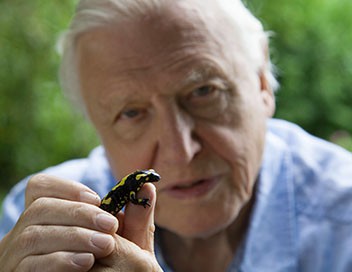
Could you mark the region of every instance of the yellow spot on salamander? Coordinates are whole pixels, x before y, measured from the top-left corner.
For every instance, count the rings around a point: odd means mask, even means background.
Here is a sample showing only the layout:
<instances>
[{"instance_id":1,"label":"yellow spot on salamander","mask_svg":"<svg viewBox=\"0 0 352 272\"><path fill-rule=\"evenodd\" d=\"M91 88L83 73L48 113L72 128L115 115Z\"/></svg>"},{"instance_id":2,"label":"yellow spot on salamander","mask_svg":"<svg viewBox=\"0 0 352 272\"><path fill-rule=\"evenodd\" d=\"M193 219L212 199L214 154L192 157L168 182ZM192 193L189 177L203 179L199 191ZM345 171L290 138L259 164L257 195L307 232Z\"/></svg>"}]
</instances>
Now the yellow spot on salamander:
<instances>
[{"instance_id":1,"label":"yellow spot on salamander","mask_svg":"<svg viewBox=\"0 0 352 272\"><path fill-rule=\"evenodd\" d=\"M111 202L111 197L110 197L106 199L103 199L101 203L107 205L109 205Z\"/></svg>"},{"instance_id":2,"label":"yellow spot on salamander","mask_svg":"<svg viewBox=\"0 0 352 272\"><path fill-rule=\"evenodd\" d=\"M137 176L136 174L135 180L137 180L137 181L146 176L148 175L145 174L138 174Z\"/></svg>"}]
</instances>

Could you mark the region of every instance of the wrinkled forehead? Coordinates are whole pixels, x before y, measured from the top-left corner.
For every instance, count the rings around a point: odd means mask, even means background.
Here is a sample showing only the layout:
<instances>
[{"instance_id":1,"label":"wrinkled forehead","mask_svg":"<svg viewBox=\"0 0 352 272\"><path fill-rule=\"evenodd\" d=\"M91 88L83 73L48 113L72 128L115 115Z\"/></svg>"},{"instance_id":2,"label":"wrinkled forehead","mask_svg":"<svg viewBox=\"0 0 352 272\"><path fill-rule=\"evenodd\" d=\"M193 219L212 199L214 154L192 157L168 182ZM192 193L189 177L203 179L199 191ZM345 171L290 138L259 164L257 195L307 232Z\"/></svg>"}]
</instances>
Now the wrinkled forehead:
<instances>
[{"instance_id":1,"label":"wrinkled forehead","mask_svg":"<svg viewBox=\"0 0 352 272\"><path fill-rule=\"evenodd\" d=\"M187 31L199 34L199 38L212 37L224 36L228 37L233 36L238 36L242 30L240 30L240 25L235 24L234 18L235 14L229 14L225 9L227 5L221 4L222 0L218 1L214 0L183 0L179 1L173 1L154 12L152 12L144 19L155 24L149 24L156 26L156 31L161 28L168 28L172 31L176 31L176 33L182 33L182 35L187 35ZM188 38L186 37L182 36L182 38Z\"/></svg>"},{"instance_id":2,"label":"wrinkled forehead","mask_svg":"<svg viewBox=\"0 0 352 272\"><path fill-rule=\"evenodd\" d=\"M188 34L194 36L190 38L203 39L210 39L215 37L219 39L227 39L231 37L236 37L234 43L240 43L243 39L239 38L244 31L239 28L243 27L235 22L234 17L241 17L233 12L243 13L243 9L235 7L239 1L235 0L160 0L160 5L156 8L151 6L140 11L120 19L116 19L116 24L114 23L115 19L102 28L114 28L131 40L134 35L136 40L151 40L155 41L163 39L167 39L171 42L189 38ZM232 12L228 11L227 7L232 7ZM161 33L169 35L160 37Z\"/></svg>"},{"instance_id":3,"label":"wrinkled forehead","mask_svg":"<svg viewBox=\"0 0 352 272\"><path fill-rule=\"evenodd\" d=\"M219 51L225 51L229 49L237 52L241 50L241 34L243 31L239 30L231 16L224 11L223 7L218 4L218 1L212 0L203 1L199 0L183 0L179 1L167 1L169 5L160 6L160 8L153 10L147 10L143 13L133 18L129 17L115 24L113 23L97 29L98 31L108 33L117 45L119 44L120 49L124 47L134 54L143 51L145 55L155 56L155 51L160 52L169 52L175 49L179 50L181 45L181 47L194 48L204 45L204 48L210 44L212 48L216 47ZM103 46L103 42L99 38L103 36L98 34L87 39L82 45L94 50L101 45ZM81 37L92 32L97 32L93 30L82 34ZM148 48L150 48L150 54L148 54Z\"/></svg>"}]
</instances>

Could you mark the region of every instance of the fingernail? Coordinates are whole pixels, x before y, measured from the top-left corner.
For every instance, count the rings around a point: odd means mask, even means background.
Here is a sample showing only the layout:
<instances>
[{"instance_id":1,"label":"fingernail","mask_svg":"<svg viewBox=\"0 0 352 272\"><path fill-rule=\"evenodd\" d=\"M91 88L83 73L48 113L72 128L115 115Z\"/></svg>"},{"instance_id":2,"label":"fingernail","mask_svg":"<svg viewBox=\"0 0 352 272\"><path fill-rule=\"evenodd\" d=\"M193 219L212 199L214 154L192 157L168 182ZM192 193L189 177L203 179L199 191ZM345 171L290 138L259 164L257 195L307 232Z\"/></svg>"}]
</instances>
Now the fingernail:
<instances>
[{"instance_id":1,"label":"fingernail","mask_svg":"<svg viewBox=\"0 0 352 272\"><path fill-rule=\"evenodd\" d=\"M80 200L83 202L91 204L98 204L100 203L100 199L98 195L88 191L85 191L80 193Z\"/></svg>"},{"instance_id":2,"label":"fingernail","mask_svg":"<svg viewBox=\"0 0 352 272\"><path fill-rule=\"evenodd\" d=\"M94 255L90 253L78 253L73 255L72 260L76 265L83 267L91 267L94 263Z\"/></svg>"},{"instance_id":3,"label":"fingernail","mask_svg":"<svg viewBox=\"0 0 352 272\"><path fill-rule=\"evenodd\" d=\"M99 213L96 217L96 221L99 228L104 231L111 232L116 232L117 230L118 222L116 218L114 216L106 214L107 213Z\"/></svg>"},{"instance_id":4,"label":"fingernail","mask_svg":"<svg viewBox=\"0 0 352 272\"><path fill-rule=\"evenodd\" d=\"M98 233L94 233L91 238L91 243L92 241L93 245L99 248L104 250L108 248L112 245L113 241L113 240L112 236L104 234Z\"/></svg>"}]
</instances>

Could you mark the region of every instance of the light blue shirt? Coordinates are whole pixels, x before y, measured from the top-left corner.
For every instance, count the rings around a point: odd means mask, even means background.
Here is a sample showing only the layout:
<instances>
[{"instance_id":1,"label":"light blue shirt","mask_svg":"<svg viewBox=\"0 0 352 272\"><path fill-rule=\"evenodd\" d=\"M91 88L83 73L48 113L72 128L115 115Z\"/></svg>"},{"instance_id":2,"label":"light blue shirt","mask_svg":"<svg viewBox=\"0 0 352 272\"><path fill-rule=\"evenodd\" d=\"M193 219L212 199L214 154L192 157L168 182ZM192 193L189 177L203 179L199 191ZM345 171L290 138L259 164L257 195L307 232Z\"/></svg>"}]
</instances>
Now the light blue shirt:
<instances>
[{"instance_id":1,"label":"light blue shirt","mask_svg":"<svg viewBox=\"0 0 352 272\"><path fill-rule=\"evenodd\" d=\"M335 145L309 135L297 126L285 121L272 119L268 121L268 130L263 162L256 190L256 201L251 217L249 228L241 246L233 260L230 271L261 272L293 271L306 272L333 272L352 271L352 154ZM92 151L88 158L69 161L54 167L46 169L46 173L82 182L102 196L114 185L115 181L111 173L102 147L98 147ZM24 194L27 178L14 187L3 203L3 213L0 222L0 237L6 234L14 225L24 208ZM164 271L172 271L167 265L158 244L156 244L156 255Z\"/></svg>"}]
</instances>

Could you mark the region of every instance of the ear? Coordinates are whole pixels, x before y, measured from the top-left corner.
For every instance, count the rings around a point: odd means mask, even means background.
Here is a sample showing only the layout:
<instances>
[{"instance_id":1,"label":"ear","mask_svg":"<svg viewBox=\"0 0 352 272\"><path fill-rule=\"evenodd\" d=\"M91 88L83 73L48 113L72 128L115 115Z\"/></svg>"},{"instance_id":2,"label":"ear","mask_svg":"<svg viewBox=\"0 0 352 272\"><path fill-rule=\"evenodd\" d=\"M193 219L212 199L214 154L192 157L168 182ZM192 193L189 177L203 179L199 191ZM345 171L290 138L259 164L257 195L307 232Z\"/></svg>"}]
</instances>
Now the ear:
<instances>
[{"instance_id":1,"label":"ear","mask_svg":"<svg viewBox=\"0 0 352 272\"><path fill-rule=\"evenodd\" d=\"M259 73L260 87L261 95L265 109L265 110L267 117L271 117L274 115L276 106L275 104L275 100L274 91L269 83L266 72L268 68L266 67L270 61L268 41L266 37L262 42L262 48L264 56L264 63L261 68Z\"/></svg>"},{"instance_id":2,"label":"ear","mask_svg":"<svg viewBox=\"0 0 352 272\"><path fill-rule=\"evenodd\" d=\"M267 117L271 117L274 115L276 106L275 103L275 97L273 91L270 86L263 70L260 73L260 87L261 95L263 103Z\"/></svg>"}]
</instances>

